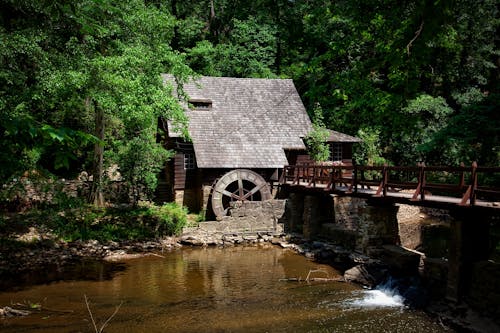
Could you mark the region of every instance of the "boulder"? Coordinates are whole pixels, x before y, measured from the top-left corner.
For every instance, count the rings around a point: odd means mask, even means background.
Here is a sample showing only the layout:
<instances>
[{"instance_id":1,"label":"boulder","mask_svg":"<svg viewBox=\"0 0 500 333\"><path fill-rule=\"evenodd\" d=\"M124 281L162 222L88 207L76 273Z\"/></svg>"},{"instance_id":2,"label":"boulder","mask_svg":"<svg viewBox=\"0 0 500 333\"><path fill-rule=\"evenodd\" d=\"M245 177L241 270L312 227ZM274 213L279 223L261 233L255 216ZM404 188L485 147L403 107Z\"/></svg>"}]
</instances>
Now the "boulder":
<instances>
[{"instance_id":1,"label":"boulder","mask_svg":"<svg viewBox=\"0 0 500 333\"><path fill-rule=\"evenodd\" d=\"M415 275L419 273L418 272L420 261L421 254L415 251L412 251L396 245L383 245L378 258L376 258L380 260L390 268L392 273L401 276Z\"/></svg>"},{"instance_id":2,"label":"boulder","mask_svg":"<svg viewBox=\"0 0 500 333\"><path fill-rule=\"evenodd\" d=\"M379 265L374 265L363 264L355 266L349 269L344 272L344 279L349 282L353 282L361 284L367 286L371 288L374 287L382 282L387 279L388 271L386 267Z\"/></svg>"}]
</instances>

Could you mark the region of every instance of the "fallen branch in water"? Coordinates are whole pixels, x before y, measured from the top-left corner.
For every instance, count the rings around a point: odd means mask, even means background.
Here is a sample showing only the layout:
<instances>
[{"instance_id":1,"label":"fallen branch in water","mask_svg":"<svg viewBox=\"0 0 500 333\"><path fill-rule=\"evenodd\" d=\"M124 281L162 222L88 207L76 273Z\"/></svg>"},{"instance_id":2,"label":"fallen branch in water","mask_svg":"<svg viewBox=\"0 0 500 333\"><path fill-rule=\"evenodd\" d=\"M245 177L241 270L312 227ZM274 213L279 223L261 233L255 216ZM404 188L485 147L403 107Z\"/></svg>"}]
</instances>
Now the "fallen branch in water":
<instances>
[{"instance_id":1,"label":"fallen branch in water","mask_svg":"<svg viewBox=\"0 0 500 333\"><path fill-rule=\"evenodd\" d=\"M97 325L92 313L87 296L84 293L84 297L87 309L89 313L94 329L96 333L101 333L105 330L104 329L112 319L117 313L122 305L123 301L116 307L114 312L113 313L103 324L98 330Z\"/></svg>"},{"instance_id":2,"label":"fallen branch in water","mask_svg":"<svg viewBox=\"0 0 500 333\"><path fill-rule=\"evenodd\" d=\"M38 303L27 303L29 304L21 303L15 303L14 306L21 307L30 310L35 310L40 312L45 311L45 312L64 313L72 313L75 311L71 310L62 310L49 308Z\"/></svg>"},{"instance_id":3,"label":"fallen branch in water","mask_svg":"<svg viewBox=\"0 0 500 333\"><path fill-rule=\"evenodd\" d=\"M14 309L10 307L6 306L2 308L0 308L0 317L7 317L22 316L26 316L30 314L31 313L30 311Z\"/></svg>"},{"instance_id":4,"label":"fallen branch in water","mask_svg":"<svg viewBox=\"0 0 500 333\"><path fill-rule=\"evenodd\" d=\"M279 281L290 282L302 282L300 281L311 282L319 281L326 282L345 282L344 278L342 277L336 277L330 278L327 272L321 269L317 269L319 270L310 270L305 280L304 281L301 277L295 278L285 278L279 279ZM326 277L311 277L311 273L318 273L318 272L326 274Z\"/></svg>"},{"instance_id":5,"label":"fallen branch in water","mask_svg":"<svg viewBox=\"0 0 500 333\"><path fill-rule=\"evenodd\" d=\"M153 256L160 257L161 258L165 258L165 256L154 253L151 253L148 255Z\"/></svg>"}]
</instances>

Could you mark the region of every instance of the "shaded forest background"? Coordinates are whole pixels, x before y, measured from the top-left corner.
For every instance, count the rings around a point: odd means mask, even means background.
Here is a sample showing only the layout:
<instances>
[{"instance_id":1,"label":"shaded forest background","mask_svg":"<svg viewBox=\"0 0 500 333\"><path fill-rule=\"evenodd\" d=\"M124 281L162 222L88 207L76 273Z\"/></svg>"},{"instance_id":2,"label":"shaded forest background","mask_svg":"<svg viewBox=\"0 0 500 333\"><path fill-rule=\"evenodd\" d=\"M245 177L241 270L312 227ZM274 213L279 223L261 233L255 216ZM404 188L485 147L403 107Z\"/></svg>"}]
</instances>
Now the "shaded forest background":
<instances>
[{"instance_id":1,"label":"shaded forest background","mask_svg":"<svg viewBox=\"0 0 500 333\"><path fill-rule=\"evenodd\" d=\"M163 86L159 73L173 73L181 84L194 75L276 78L292 78L311 116L328 128L358 136L364 140L356 155L358 163L408 165L423 161L429 165L455 165L477 161L480 165L499 166L500 162L499 63L499 18L496 0L421 1L236 0L164 1L58 0L0 0L0 132L0 183L4 184L30 170L70 178L85 170L94 175L93 202L99 201L99 188L107 166L117 164L123 176L131 185L151 193L156 186L156 176L170 155L156 141L158 116L171 119L182 128L187 121L170 87Z\"/></svg>"}]
</instances>

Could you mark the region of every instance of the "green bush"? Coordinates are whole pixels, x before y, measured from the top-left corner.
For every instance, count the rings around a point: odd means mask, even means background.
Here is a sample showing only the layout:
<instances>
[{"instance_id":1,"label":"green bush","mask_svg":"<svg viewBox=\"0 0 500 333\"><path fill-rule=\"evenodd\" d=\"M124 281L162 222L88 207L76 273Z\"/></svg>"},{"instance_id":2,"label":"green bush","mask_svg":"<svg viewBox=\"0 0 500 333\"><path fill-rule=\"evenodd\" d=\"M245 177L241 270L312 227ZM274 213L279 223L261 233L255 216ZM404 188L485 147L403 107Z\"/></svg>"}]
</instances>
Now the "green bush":
<instances>
[{"instance_id":1,"label":"green bush","mask_svg":"<svg viewBox=\"0 0 500 333\"><path fill-rule=\"evenodd\" d=\"M153 225L156 235L177 235L181 232L183 227L187 224L187 210L174 203L167 203L161 206L151 205L148 210L148 214L153 220Z\"/></svg>"},{"instance_id":2,"label":"green bush","mask_svg":"<svg viewBox=\"0 0 500 333\"><path fill-rule=\"evenodd\" d=\"M29 225L35 224L44 226L51 231L57 237L69 241L94 239L100 241L142 240L171 235L177 235L181 233L182 229L187 223L187 210L171 202L160 207L150 203L144 203L137 207L99 209L92 206L83 206L62 210L57 207L48 207L43 210L34 209L19 217L18 223ZM5 224L0 217L0 227Z\"/></svg>"}]
</instances>

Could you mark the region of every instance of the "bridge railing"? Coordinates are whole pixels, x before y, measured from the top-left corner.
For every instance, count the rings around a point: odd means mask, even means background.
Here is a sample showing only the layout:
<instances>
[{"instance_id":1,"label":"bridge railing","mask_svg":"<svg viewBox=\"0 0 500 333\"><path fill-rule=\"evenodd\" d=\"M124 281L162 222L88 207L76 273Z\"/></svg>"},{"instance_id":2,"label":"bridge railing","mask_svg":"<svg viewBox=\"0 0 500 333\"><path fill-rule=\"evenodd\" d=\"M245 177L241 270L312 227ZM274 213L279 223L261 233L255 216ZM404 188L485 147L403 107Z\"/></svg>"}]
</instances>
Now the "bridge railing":
<instances>
[{"instance_id":1,"label":"bridge railing","mask_svg":"<svg viewBox=\"0 0 500 333\"><path fill-rule=\"evenodd\" d=\"M477 198L491 200L500 200L500 167L478 167L475 162L469 167L462 165L458 167L438 166L426 166L422 163L415 166L386 166L330 165L307 164L286 166L281 179L281 183L304 186L310 188L322 188L326 191L339 191L350 193L366 190L375 190L374 196L386 196L390 193L405 191L412 194L411 200L426 200L426 195L430 193L453 198L459 198L461 205L474 205Z\"/></svg>"}]
</instances>

